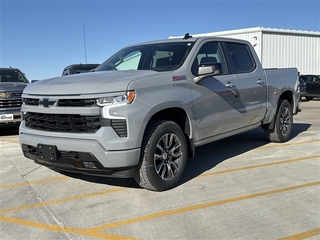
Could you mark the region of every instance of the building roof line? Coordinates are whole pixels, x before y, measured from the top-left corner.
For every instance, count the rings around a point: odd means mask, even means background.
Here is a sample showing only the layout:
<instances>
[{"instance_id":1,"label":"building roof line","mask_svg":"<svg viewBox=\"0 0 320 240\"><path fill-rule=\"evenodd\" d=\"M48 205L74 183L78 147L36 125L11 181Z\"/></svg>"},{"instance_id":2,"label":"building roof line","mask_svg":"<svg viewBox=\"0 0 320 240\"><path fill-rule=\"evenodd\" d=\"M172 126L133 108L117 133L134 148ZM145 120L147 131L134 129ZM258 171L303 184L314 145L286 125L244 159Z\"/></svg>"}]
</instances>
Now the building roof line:
<instances>
[{"instance_id":1,"label":"building roof line","mask_svg":"<svg viewBox=\"0 0 320 240\"><path fill-rule=\"evenodd\" d=\"M301 30L279 29L275 28L274 28L254 27L250 28L246 28L242 29L230 30L216 32L212 32L197 34L189 34L195 37L199 37L211 35L209 36L220 36L233 34L237 34L253 32L263 32L279 34L287 34L298 35L302 35L307 36L305 35L314 36L319 36L320 38L320 32ZM175 38L178 36L171 36L168 38Z\"/></svg>"}]
</instances>

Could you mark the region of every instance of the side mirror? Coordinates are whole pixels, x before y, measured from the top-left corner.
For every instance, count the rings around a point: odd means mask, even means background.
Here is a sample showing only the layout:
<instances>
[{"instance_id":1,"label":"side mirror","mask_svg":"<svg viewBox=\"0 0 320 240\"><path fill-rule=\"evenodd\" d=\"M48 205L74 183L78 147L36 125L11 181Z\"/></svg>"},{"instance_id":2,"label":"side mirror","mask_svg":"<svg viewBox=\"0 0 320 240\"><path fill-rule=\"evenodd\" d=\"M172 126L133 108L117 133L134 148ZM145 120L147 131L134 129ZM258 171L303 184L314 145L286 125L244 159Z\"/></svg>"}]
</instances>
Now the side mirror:
<instances>
[{"instance_id":1,"label":"side mirror","mask_svg":"<svg viewBox=\"0 0 320 240\"><path fill-rule=\"evenodd\" d=\"M199 76L206 75L216 75L220 74L221 66L220 68L221 64L219 63L210 63L210 66L209 64L201 65L200 64L198 72Z\"/></svg>"},{"instance_id":2,"label":"side mirror","mask_svg":"<svg viewBox=\"0 0 320 240\"><path fill-rule=\"evenodd\" d=\"M209 64L203 64L198 67L198 76L194 78L195 83L197 83L206 77L210 76L214 76L220 74L221 70L221 63L211 63Z\"/></svg>"}]
</instances>

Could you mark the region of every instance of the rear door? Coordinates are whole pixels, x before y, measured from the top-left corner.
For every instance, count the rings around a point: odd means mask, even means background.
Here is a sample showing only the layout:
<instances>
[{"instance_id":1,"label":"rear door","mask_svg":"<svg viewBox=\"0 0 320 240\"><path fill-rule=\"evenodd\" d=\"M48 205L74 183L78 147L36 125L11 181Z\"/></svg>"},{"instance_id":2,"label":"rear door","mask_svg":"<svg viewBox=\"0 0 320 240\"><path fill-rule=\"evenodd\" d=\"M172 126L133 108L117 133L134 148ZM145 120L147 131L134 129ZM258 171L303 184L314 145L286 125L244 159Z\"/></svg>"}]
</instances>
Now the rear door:
<instances>
[{"instance_id":1,"label":"rear door","mask_svg":"<svg viewBox=\"0 0 320 240\"><path fill-rule=\"evenodd\" d=\"M255 63L254 58L248 45L244 43L225 42L225 48L229 59L233 74L235 75L237 84L237 98L239 99L240 103L237 110L239 114L235 128L236 129L247 127L250 127L250 125L259 124L265 115L266 109L266 81L265 76L263 70L260 65Z\"/></svg>"}]
</instances>

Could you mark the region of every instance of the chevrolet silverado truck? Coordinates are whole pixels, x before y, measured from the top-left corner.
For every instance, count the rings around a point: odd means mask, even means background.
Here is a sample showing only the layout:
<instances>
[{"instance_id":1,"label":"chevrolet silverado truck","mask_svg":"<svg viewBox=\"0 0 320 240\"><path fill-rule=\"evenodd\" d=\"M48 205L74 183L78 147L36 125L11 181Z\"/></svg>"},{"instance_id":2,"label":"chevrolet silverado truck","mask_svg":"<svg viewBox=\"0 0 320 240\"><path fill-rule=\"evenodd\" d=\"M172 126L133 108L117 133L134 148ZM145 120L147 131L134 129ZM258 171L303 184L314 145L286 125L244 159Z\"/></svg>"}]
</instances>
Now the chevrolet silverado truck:
<instances>
[{"instance_id":1,"label":"chevrolet silverado truck","mask_svg":"<svg viewBox=\"0 0 320 240\"><path fill-rule=\"evenodd\" d=\"M22 94L23 90L29 83L28 79L25 76L18 68L0 68L0 128L19 127L21 120L21 116Z\"/></svg>"},{"instance_id":2,"label":"chevrolet silverado truck","mask_svg":"<svg viewBox=\"0 0 320 240\"><path fill-rule=\"evenodd\" d=\"M19 135L21 147L25 157L56 171L124 178L133 177L141 187L155 191L161 191L176 187L184 171L188 157L194 157L196 147L259 127L263 129L268 139L274 142L284 142L290 139L293 123L293 116L299 111L298 73L296 68L264 70L251 44L247 41L224 38L210 37L194 38L187 35L183 38L154 41L125 47L113 55L92 72L43 80L30 85L24 90L22 111L23 117Z\"/></svg>"}]
</instances>

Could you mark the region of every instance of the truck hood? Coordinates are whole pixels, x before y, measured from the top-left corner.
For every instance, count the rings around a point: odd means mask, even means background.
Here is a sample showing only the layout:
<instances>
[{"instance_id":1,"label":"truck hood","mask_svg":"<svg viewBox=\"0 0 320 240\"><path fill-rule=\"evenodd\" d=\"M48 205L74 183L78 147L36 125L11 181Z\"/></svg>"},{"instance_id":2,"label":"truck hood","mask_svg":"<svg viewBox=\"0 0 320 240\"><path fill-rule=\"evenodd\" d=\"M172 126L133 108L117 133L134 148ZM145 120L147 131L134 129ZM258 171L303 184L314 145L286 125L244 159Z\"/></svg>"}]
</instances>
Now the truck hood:
<instances>
[{"instance_id":1,"label":"truck hood","mask_svg":"<svg viewBox=\"0 0 320 240\"><path fill-rule=\"evenodd\" d=\"M7 82L1 83L0 81L0 92L22 92L24 88L28 85L27 83L11 82Z\"/></svg>"},{"instance_id":2,"label":"truck hood","mask_svg":"<svg viewBox=\"0 0 320 240\"><path fill-rule=\"evenodd\" d=\"M131 81L154 76L164 74L163 72L159 73L154 71L131 70L129 71L102 71L78 74L65 76L43 80L30 84L26 89L25 87L24 93L29 94L54 95L87 94L91 94L109 92L114 92L125 91L128 85Z\"/></svg>"}]
</instances>

